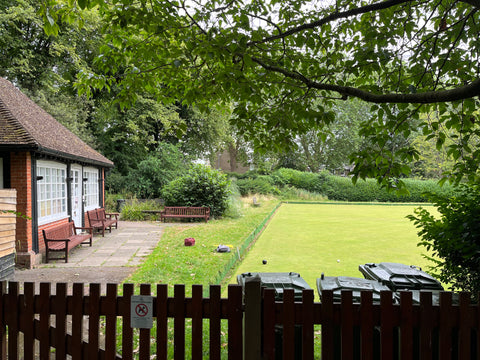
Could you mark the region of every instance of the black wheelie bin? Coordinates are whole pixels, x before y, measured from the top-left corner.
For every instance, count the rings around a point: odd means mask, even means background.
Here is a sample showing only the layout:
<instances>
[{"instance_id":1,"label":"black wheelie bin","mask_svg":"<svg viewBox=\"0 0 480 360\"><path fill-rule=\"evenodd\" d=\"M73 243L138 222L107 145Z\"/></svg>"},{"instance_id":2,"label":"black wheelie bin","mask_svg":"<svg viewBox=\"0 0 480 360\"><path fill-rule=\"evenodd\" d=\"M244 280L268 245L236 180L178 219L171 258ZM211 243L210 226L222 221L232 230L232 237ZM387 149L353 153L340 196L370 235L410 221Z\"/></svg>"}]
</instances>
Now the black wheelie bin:
<instances>
[{"instance_id":1,"label":"black wheelie bin","mask_svg":"<svg viewBox=\"0 0 480 360\"><path fill-rule=\"evenodd\" d=\"M270 288L275 290L275 300L279 301L283 300L283 294L285 289L293 289L295 301L302 301L302 291L311 288L299 274L294 272L284 273L269 273L265 272L249 273L243 273L237 276L237 283L245 289L245 283L256 276L260 279L261 287ZM276 360L283 359L283 325L277 325L275 329L275 356ZM295 360L302 360L302 325L295 325Z\"/></svg>"}]
</instances>

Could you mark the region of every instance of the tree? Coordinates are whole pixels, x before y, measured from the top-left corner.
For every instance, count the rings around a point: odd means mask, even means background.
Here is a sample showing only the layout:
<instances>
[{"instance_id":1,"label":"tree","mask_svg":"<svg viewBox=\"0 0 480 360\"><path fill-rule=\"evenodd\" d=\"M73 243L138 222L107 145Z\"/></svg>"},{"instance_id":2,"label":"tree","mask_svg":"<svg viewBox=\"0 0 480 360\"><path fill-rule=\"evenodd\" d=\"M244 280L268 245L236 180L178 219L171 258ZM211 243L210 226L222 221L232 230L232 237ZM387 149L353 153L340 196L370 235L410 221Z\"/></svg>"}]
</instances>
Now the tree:
<instances>
[{"instance_id":1,"label":"tree","mask_svg":"<svg viewBox=\"0 0 480 360\"><path fill-rule=\"evenodd\" d=\"M419 228L419 234L421 241L419 245L424 246L429 253L431 261L435 264L434 268L440 280L450 286L452 290L461 290L470 292L476 296L480 290L480 259L478 255L480 251L480 189L478 185L468 186L462 185L454 196L430 195L430 199L437 209L440 215L432 214L425 208L419 208L415 210L415 215L408 215L409 219Z\"/></svg>"},{"instance_id":2,"label":"tree","mask_svg":"<svg viewBox=\"0 0 480 360\"><path fill-rule=\"evenodd\" d=\"M375 152L354 153L355 178L375 177L386 186L392 183L389 179L409 172L409 164L419 156L410 143L393 150L386 145L398 135L407 138L414 129L432 137L442 146L445 138L442 128L459 130L463 137L446 149L457 162L452 176L457 182L466 177L471 181L478 180L478 159L480 148L470 146L468 139L478 134L478 115L473 112L479 107L480 83L479 0L444 0L426 1L408 0L311 2L306 0L278 1L253 0L249 2L220 0L151 2L127 0L116 1L114 6L102 0L81 0L77 1L49 0L42 3L45 28L49 34L58 32L60 21L81 19L81 9L97 8L104 22L105 43L96 62L98 73L81 73L80 82L87 93L95 88L119 86L122 90L118 99L122 105L129 105L139 90L153 92L165 102L181 99L187 103L202 105L222 101L235 103L236 123L242 134L256 146L280 149L291 146L298 134L321 128L336 118L330 107L335 102L358 98L370 104L373 116L370 122L362 124L361 135L375 138L379 146ZM419 121L421 113L437 113L438 122ZM321 100L322 106L313 108L313 100Z\"/></svg>"},{"instance_id":3,"label":"tree","mask_svg":"<svg viewBox=\"0 0 480 360\"><path fill-rule=\"evenodd\" d=\"M126 183L126 189L141 198L150 198L159 197L164 186L176 178L182 175L188 168L183 155L175 145L164 143L159 145L157 151L150 155L138 164L138 168L129 172Z\"/></svg>"},{"instance_id":4,"label":"tree","mask_svg":"<svg viewBox=\"0 0 480 360\"><path fill-rule=\"evenodd\" d=\"M368 106L364 103L357 100L347 102L343 102L335 105L333 109L336 115L336 121L326 125L321 131L310 131L299 136L299 145L307 166L310 171L317 172L323 168L332 172L340 170L343 171L344 167L351 165L349 156L352 152L361 148L361 139L358 134L359 129L362 121L368 121L370 117Z\"/></svg>"},{"instance_id":5,"label":"tree","mask_svg":"<svg viewBox=\"0 0 480 360\"><path fill-rule=\"evenodd\" d=\"M66 23L58 24L61 31L58 37L47 36L42 27L42 18L37 14L40 8L38 1L28 0L0 0L0 75L10 80L39 105L75 134L91 145L95 144L88 127L88 123L91 117L93 102L84 96L78 96L73 87L73 80L77 78L77 73L87 68L96 54L95 50L99 43L100 36L96 30L99 23L98 18L91 14L85 14L85 22L81 30Z\"/></svg>"}]
</instances>

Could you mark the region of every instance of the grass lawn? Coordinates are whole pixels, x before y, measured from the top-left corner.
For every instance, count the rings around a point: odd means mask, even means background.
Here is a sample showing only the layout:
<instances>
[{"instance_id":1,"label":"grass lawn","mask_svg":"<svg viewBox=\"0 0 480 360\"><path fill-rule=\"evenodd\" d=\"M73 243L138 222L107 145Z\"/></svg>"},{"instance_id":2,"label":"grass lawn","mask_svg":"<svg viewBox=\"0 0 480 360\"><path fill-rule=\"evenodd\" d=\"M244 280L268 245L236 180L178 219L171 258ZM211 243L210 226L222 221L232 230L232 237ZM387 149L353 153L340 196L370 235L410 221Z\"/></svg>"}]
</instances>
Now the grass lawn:
<instances>
[{"instance_id":1,"label":"grass lawn","mask_svg":"<svg viewBox=\"0 0 480 360\"><path fill-rule=\"evenodd\" d=\"M173 295L173 284L185 284L188 297L191 293L191 284L202 284L207 294L209 284L221 284L226 272L238 258L237 248L241 248L248 236L273 211L279 200L262 198L262 207L253 207L251 199L243 199L242 209L243 217L236 219L227 218L216 220L212 220L207 223L202 222L177 224L171 227L166 227L159 243L152 253L135 273L124 282L133 283L149 283L153 284L164 283L169 285L170 294ZM220 244L229 245L233 250L229 253L218 253L214 250ZM184 238L194 237L196 241L194 246L184 247Z\"/></svg>"},{"instance_id":2,"label":"grass lawn","mask_svg":"<svg viewBox=\"0 0 480 360\"><path fill-rule=\"evenodd\" d=\"M306 204L282 204L268 226L237 269L229 283L236 283L236 275L246 272L297 272L315 291L317 300L316 279L320 277L322 272L327 276L345 276L364 277L358 270L358 266L365 263L394 262L420 266L425 270L429 264L422 256L425 250L416 246L418 241L417 230L405 216L412 213L418 205L402 205ZM262 264L263 259L267 260L267 265Z\"/></svg>"}]
</instances>

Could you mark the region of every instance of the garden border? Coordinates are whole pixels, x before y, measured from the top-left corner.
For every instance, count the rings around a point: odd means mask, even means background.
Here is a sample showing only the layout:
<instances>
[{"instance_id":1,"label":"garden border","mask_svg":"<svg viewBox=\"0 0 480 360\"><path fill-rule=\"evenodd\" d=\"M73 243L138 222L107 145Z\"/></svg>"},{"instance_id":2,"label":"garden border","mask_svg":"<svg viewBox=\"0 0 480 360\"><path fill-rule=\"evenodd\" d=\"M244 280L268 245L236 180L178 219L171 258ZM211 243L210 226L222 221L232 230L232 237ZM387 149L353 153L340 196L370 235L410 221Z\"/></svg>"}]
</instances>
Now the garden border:
<instances>
[{"instance_id":1,"label":"garden border","mask_svg":"<svg viewBox=\"0 0 480 360\"><path fill-rule=\"evenodd\" d=\"M223 270L218 273L214 283L223 285L227 278L227 274L233 269L244 256L248 251L248 250L255 242L261 234L266 227L268 223L281 205L284 203L281 200L274 208L254 230L250 234L243 242L243 244L235 249L231 250L236 254L232 254L230 261L225 265Z\"/></svg>"}]
</instances>

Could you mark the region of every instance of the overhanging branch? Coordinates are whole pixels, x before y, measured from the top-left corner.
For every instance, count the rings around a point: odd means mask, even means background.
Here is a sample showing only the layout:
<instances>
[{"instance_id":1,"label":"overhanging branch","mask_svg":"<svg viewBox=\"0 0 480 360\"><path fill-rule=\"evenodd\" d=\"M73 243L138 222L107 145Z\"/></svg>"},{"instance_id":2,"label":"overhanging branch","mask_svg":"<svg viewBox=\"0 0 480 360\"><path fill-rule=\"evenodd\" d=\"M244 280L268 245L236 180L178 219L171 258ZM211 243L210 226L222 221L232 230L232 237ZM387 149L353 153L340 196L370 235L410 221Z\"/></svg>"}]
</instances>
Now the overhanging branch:
<instances>
[{"instance_id":1,"label":"overhanging branch","mask_svg":"<svg viewBox=\"0 0 480 360\"><path fill-rule=\"evenodd\" d=\"M316 28L328 23L339 19L343 19L362 14L385 9L405 3L411 2L414 0L388 0L383 2L379 3L372 4L342 12L336 12L322 19L295 27L288 30L279 34L268 37L261 40L249 42L247 45L248 46L264 43L279 39L285 38L294 34L300 32L307 30Z\"/></svg>"},{"instance_id":2,"label":"overhanging branch","mask_svg":"<svg viewBox=\"0 0 480 360\"><path fill-rule=\"evenodd\" d=\"M480 79L475 80L469 84L448 90L430 91L418 93L404 94L391 93L389 94L377 94L352 87L321 83L314 81L297 72L293 72L280 67L269 65L256 58L251 59L266 70L282 74L287 77L299 81L308 87L316 89L336 92L345 97L352 96L363 100L367 102L376 103L399 103L422 104L426 104L457 101L480 96Z\"/></svg>"}]
</instances>

